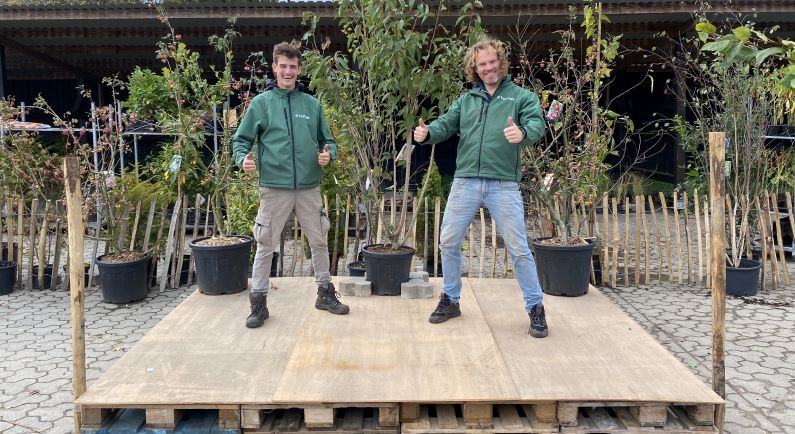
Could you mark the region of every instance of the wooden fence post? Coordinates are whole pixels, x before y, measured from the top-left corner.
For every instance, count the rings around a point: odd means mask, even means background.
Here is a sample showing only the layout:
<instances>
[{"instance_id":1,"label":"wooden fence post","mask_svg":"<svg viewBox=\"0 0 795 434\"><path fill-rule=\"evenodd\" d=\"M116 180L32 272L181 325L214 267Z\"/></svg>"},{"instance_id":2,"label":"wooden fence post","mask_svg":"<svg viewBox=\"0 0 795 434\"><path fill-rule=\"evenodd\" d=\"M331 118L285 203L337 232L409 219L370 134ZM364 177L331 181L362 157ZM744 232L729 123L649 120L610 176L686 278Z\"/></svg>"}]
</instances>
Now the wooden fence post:
<instances>
[{"instance_id":1,"label":"wooden fence post","mask_svg":"<svg viewBox=\"0 0 795 434\"><path fill-rule=\"evenodd\" d=\"M71 311L73 366L73 401L78 399L86 390L85 339L85 313L84 268L82 259L84 255L84 225L82 217L82 197L80 185L80 171L78 157L66 157L63 164L65 174L69 252L69 271ZM80 409L75 406L74 413L75 432L79 432L82 424L82 414Z\"/></svg>"},{"instance_id":2,"label":"wooden fence post","mask_svg":"<svg viewBox=\"0 0 795 434\"><path fill-rule=\"evenodd\" d=\"M710 199L712 214L710 224L711 228L711 264L712 288L711 292L712 306L712 383L713 389L720 397L725 398L725 349L724 345L725 333L725 287L726 283L725 248L725 180L724 175L725 153L725 133L717 132L709 132L709 171ZM725 411L722 405L716 412L715 424L722 433L724 423Z\"/></svg>"}]
</instances>

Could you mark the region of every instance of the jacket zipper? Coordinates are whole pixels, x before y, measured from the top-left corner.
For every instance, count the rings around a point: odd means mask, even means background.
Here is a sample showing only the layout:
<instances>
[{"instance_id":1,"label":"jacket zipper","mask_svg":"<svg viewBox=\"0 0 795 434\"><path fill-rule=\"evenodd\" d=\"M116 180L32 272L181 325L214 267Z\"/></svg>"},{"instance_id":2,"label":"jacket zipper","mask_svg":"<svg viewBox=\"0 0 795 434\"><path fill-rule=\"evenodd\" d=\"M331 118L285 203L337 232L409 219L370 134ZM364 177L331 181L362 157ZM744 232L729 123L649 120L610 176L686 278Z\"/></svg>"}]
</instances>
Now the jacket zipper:
<instances>
[{"instance_id":1,"label":"jacket zipper","mask_svg":"<svg viewBox=\"0 0 795 434\"><path fill-rule=\"evenodd\" d=\"M297 189L297 172L295 152L295 146L294 135L292 129L293 125L288 119L288 134L291 140L292 149L293 171L294 185L294 189ZM291 93L287 93L288 101L288 107L289 119L292 119L291 100Z\"/></svg>"},{"instance_id":2,"label":"jacket zipper","mask_svg":"<svg viewBox=\"0 0 795 434\"><path fill-rule=\"evenodd\" d=\"M481 118L481 136L479 146L477 169L477 176L480 177L481 160L483 141L485 130L485 126L487 118L488 112L489 102L484 100L481 109L480 120Z\"/></svg>"}]
</instances>

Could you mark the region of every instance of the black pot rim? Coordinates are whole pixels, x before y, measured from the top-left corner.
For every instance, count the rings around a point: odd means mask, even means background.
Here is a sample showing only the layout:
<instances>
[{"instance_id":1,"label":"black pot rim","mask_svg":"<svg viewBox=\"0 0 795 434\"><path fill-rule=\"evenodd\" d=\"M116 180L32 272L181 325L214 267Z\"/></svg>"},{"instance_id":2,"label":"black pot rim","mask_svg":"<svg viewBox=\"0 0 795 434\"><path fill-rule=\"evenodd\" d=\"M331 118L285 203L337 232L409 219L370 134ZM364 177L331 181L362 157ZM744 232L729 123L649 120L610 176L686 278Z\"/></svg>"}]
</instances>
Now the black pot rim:
<instances>
[{"instance_id":1,"label":"black pot rim","mask_svg":"<svg viewBox=\"0 0 795 434\"><path fill-rule=\"evenodd\" d=\"M530 240L531 245L535 248L540 248L545 250L558 251L572 251L591 250L595 248L595 240L592 238L585 239L589 244L570 246L557 246L540 243L539 241L554 238L552 237L544 237Z\"/></svg>"},{"instance_id":2,"label":"black pot rim","mask_svg":"<svg viewBox=\"0 0 795 434\"><path fill-rule=\"evenodd\" d=\"M409 252L393 253L394 254L373 252L366 250L370 247L379 246L383 246L383 243L378 243L376 244L371 244L363 247L362 250L366 255L375 258L389 258L410 256L414 256L416 252L415 248L405 245L400 245L411 250Z\"/></svg>"},{"instance_id":3,"label":"black pot rim","mask_svg":"<svg viewBox=\"0 0 795 434\"><path fill-rule=\"evenodd\" d=\"M235 244L228 245L212 246L206 246L195 244L198 242L207 239L214 238L211 236L207 236L194 239L189 242L190 249L201 250L225 250L238 249L242 246L250 247L253 242L253 237L245 235L230 235L230 237L237 237L244 240L243 242Z\"/></svg>"},{"instance_id":4,"label":"black pot rim","mask_svg":"<svg viewBox=\"0 0 795 434\"><path fill-rule=\"evenodd\" d=\"M349 268L351 268L364 269L366 265L365 262L360 261L357 261L347 264L348 269Z\"/></svg>"},{"instance_id":5,"label":"black pot rim","mask_svg":"<svg viewBox=\"0 0 795 434\"><path fill-rule=\"evenodd\" d=\"M96 264L99 265L101 264L104 267L110 267L125 266L129 264L136 264L145 261L149 259L149 253L145 252L143 257L139 259L127 262L115 263L117 262L107 262L101 260L107 255L101 255L96 258ZM109 255L111 254L106 254Z\"/></svg>"},{"instance_id":6,"label":"black pot rim","mask_svg":"<svg viewBox=\"0 0 795 434\"><path fill-rule=\"evenodd\" d=\"M729 270L744 271L748 271L755 270L761 268L761 262L750 258L741 258L739 267L732 267L727 264L726 268ZM744 264L749 265L750 262L750 266L741 266Z\"/></svg>"}]
</instances>

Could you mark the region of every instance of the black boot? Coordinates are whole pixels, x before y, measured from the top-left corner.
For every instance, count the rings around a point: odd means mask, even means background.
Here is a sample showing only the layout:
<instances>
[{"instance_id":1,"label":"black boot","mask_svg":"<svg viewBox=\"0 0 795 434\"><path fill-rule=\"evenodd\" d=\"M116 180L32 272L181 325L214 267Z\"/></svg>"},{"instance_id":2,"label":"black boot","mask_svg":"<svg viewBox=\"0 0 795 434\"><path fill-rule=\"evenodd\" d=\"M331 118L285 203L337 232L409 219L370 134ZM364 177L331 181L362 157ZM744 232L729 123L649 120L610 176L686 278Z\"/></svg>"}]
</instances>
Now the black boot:
<instances>
[{"instance_id":1,"label":"black boot","mask_svg":"<svg viewBox=\"0 0 795 434\"><path fill-rule=\"evenodd\" d=\"M545 311L542 304L538 303L532 307L529 313L531 324L529 330L530 335L536 338L542 338L548 336L548 329L545 317Z\"/></svg>"},{"instance_id":2,"label":"black boot","mask_svg":"<svg viewBox=\"0 0 795 434\"><path fill-rule=\"evenodd\" d=\"M251 328L257 328L263 325L264 321L269 317L269 312L266 303L266 295L261 292L252 292L249 297L251 308L251 312L246 321L246 327Z\"/></svg>"},{"instance_id":3,"label":"black boot","mask_svg":"<svg viewBox=\"0 0 795 434\"><path fill-rule=\"evenodd\" d=\"M447 295L443 293L440 298L440 300L436 308L429 318L430 322L435 324L444 322L452 318L460 316L461 314L459 303L453 303Z\"/></svg>"},{"instance_id":4,"label":"black boot","mask_svg":"<svg viewBox=\"0 0 795 434\"><path fill-rule=\"evenodd\" d=\"M349 307L346 305L341 303L338 298L339 294L337 293L333 284L330 282L319 286L318 285L317 299L315 305L316 309L325 310L333 314L340 315L349 314Z\"/></svg>"}]
</instances>

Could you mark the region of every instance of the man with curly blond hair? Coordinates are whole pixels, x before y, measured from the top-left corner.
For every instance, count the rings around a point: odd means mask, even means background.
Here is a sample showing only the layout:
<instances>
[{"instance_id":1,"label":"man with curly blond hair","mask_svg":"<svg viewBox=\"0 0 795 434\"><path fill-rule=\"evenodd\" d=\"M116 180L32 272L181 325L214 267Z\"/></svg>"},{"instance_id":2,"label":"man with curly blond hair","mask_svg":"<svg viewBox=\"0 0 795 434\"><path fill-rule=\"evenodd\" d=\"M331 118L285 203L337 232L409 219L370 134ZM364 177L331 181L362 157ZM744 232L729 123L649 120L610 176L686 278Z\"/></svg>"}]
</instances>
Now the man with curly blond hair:
<instances>
[{"instance_id":1,"label":"man with curly blond hair","mask_svg":"<svg viewBox=\"0 0 795 434\"><path fill-rule=\"evenodd\" d=\"M514 84L508 72L508 61L502 42L491 37L483 37L469 49L464 64L464 73L474 88L458 98L444 114L427 126L421 118L413 133L415 142L423 144L439 143L456 134L461 135L457 151L455 176L445 209L441 233L441 250L443 277L443 291L436 309L429 318L431 323L440 323L461 315L459 304L461 289L461 245L467 229L477 209L484 204L493 218L509 252L530 318L529 332L533 337L542 338L548 336L548 331L534 257L529 248L524 221L524 206L518 183L521 175L520 147L533 145L545 135L545 125L538 97L531 92Z\"/></svg>"}]
</instances>

